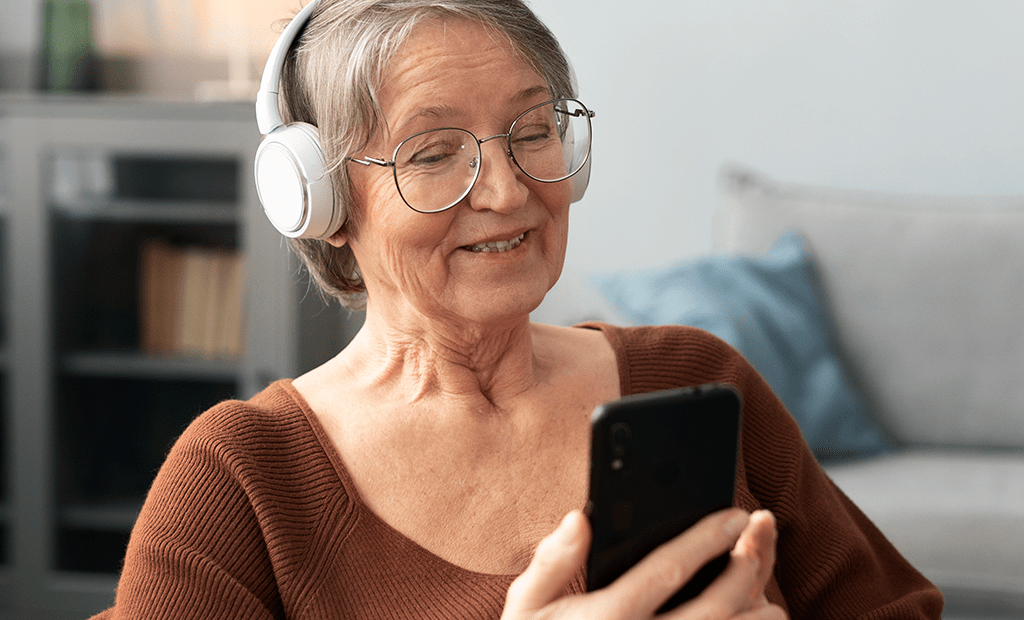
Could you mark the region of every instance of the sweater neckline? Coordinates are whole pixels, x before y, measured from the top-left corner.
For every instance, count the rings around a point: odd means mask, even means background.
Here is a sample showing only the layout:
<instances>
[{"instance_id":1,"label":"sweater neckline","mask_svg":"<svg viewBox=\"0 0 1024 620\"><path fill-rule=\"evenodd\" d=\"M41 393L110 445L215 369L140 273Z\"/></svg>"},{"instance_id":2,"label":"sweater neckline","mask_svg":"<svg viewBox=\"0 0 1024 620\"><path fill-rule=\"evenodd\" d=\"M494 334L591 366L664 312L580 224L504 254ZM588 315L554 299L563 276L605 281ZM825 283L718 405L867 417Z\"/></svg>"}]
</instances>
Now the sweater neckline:
<instances>
[{"instance_id":1,"label":"sweater neckline","mask_svg":"<svg viewBox=\"0 0 1024 620\"><path fill-rule=\"evenodd\" d=\"M512 574L489 573L474 571L451 562L430 551L389 524L364 503L345 465L342 457L334 445L318 417L306 400L294 386L291 379L282 379L276 383L300 411L325 458L330 462L346 495L352 503L355 519L366 519L368 525L382 532L432 568L457 575L463 580L497 582L507 586L519 575ZM609 326L598 323L587 323L575 327L602 331L613 347L622 373L621 344L617 336L609 333ZM582 567L569 586L571 590L581 592L585 590L585 575ZM620 374L620 380L625 388L625 380Z\"/></svg>"},{"instance_id":2,"label":"sweater neckline","mask_svg":"<svg viewBox=\"0 0 1024 620\"><path fill-rule=\"evenodd\" d=\"M290 378L277 382L302 413L323 455L331 464L347 497L351 501L355 518L366 520L368 526L379 531L417 557L432 569L458 574L460 578L475 581L497 581L510 583L517 575L487 573L471 570L453 563L435 554L390 525L366 505L359 494L340 454L337 450L319 419L308 403L293 385Z\"/></svg>"}]
</instances>

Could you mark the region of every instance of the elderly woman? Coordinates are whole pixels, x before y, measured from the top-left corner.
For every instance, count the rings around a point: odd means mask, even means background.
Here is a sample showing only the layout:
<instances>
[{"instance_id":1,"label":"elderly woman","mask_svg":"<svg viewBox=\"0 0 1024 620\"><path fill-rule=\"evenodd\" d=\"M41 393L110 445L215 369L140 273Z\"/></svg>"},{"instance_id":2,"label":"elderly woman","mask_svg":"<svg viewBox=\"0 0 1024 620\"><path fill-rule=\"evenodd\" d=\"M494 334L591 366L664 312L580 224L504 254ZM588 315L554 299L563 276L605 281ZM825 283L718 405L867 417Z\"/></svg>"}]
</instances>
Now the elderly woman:
<instances>
[{"instance_id":1,"label":"elderly woman","mask_svg":"<svg viewBox=\"0 0 1024 620\"><path fill-rule=\"evenodd\" d=\"M731 549L730 566L703 594L664 615L673 618L940 618L942 598L823 474L777 397L739 354L707 333L681 326L621 329L595 323L569 329L535 324L529 319L563 269L571 199L579 192L589 143L590 113L573 96L569 66L553 36L519 0L321 0L287 57L282 75L283 117L318 127L336 209L326 228L294 244L322 289L349 305L365 303L365 324L353 341L330 362L292 381L279 381L247 402L224 402L198 418L180 438L160 472L133 532L114 606L102 618L304 619L333 618L649 618L703 563ZM743 393L745 406L735 508L712 515L658 549L606 589L585 593L584 564L591 533L581 510L586 502L590 414L597 404L629 394L711 382L730 383Z\"/></svg>"}]
</instances>

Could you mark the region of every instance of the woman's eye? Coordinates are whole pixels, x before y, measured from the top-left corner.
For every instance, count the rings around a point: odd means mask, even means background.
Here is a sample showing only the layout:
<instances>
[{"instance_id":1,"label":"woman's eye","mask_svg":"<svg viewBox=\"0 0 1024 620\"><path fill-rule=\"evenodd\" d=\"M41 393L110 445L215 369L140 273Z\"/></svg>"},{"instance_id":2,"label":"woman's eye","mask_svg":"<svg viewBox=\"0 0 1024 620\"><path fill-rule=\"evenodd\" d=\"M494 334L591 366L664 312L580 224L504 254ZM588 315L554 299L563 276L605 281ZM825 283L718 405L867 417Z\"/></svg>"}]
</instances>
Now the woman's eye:
<instances>
[{"instance_id":1,"label":"woman's eye","mask_svg":"<svg viewBox=\"0 0 1024 620\"><path fill-rule=\"evenodd\" d=\"M514 144L526 146L532 144L542 143L550 139L553 134L550 124L544 123L539 123L530 125L523 127L517 127L512 139Z\"/></svg>"},{"instance_id":2,"label":"woman's eye","mask_svg":"<svg viewBox=\"0 0 1024 620\"><path fill-rule=\"evenodd\" d=\"M461 144L448 140L437 140L403 146L403 152L408 150L408 155L402 160L405 165L419 167L439 166L456 157L461 149Z\"/></svg>"},{"instance_id":3,"label":"woman's eye","mask_svg":"<svg viewBox=\"0 0 1024 620\"><path fill-rule=\"evenodd\" d=\"M443 151L436 149L430 149L415 153L409 163L413 165L429 165L439 163L454 155L448 151Z\"/></svg>"}]
</instances>

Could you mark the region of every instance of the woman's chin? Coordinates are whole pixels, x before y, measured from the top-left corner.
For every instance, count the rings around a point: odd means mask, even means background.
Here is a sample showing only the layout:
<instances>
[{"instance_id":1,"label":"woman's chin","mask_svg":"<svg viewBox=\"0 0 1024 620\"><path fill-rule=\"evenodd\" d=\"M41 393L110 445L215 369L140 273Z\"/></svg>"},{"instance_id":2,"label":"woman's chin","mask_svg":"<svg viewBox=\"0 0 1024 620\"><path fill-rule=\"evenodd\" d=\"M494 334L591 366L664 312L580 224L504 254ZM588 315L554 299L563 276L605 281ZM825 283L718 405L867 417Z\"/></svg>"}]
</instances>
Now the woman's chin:
<instances>
[{"instance_id":1,"label":"woman's chin","mask_svg":"<svg viewBox=\"0 0 1024 620\"><path fill-rule=\"evenodd\" d=\"M484 326L493 326L497 328L506 325L514 325L528 320L531 313L539 307L550 287L540 286L538 282L528 286L479 287L446 305L446 314L458 322L464 322Z\"/></svg>"}]
</instances>

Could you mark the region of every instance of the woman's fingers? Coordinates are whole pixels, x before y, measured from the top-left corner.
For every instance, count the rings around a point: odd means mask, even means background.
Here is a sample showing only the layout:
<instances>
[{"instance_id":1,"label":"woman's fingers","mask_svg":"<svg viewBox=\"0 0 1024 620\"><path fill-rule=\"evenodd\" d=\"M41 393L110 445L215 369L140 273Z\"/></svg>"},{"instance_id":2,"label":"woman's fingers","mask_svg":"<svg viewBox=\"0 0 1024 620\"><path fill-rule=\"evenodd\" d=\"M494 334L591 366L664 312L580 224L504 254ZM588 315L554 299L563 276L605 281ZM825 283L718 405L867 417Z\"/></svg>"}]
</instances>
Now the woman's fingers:
<instances>
[{"instance_id":1,"label":"woman's fingers","mask_svg":"<svg viewBox=\"0 0 1024 620\"><path fill-rule=\"evenodd\" d=\"M524 617L539 610L563 596L571 581L585 560L590 544L590 528L585 516L578 510L566 515L556 530L541 541L528 568L509 587L503 618L515 618Z\"/></svg>"},{"instance_id":2,"label":"woman's fingers","mask_svg":"<svg viewBox=\"0 0 1024 620\"><path fill-rule=\"evenodd\" d=\"M768 511L758 511L751 514L747 526L740 535L730 555L730 562L725 572L698 597L680 607L672 617L686 618L693 614L700 617L776 618L781 609L768 604L764 591L774 569L776 534L774 517Z\"/></svg>"},{"instance_id":3,"label":"woman's fingers","mask_svg":"<svg viewBox=\"0 0 1024 620\"><path fill-rule=\"evenodd\" d=\"M541 618L649 618L708 561L732 548L729 566L702 594L666 615L671 618L712 617L752 619L771 619L785 617L781 609L768 604L763 591L771 576L775 557L775 523L772 514L762 511L750 515L739 509L729 509L706 517L682 534L659 547L608 587L584 596L564 597L566 589L585 560L590 544L591 532L585 517L578 511L568 514L557 529L541 542L528 569L511 584L502 619Z\"/></svg>"},{"instance_id":4,"label":"woman's fingers","mask_svg":"<svg viewBox=\"0 0 1024 620\"><path fill-rule=\"evenodd\" d=\"M649 617L687 582L704 564L731 548L748 522L749 516L743 510L729 509L707 516L685 532L656 549L603 591L609 605L621 606L623 611L631 610L639 617Z\"/></svg>"},{"instance_id":5,"label":"woman's fingers","mask_svg":"<svg viewBox=\"0 0 1024 620\"><path fill-rule=\"evenodd\" d=\"M777 530L774 516L768 511L761 510L751 514L750 523L740 536L732 553L734 557L743 555L757 557L759 569L754 587L756 594L763 597L764 590L772 575L776 559Z\"/></svg>"},{"instance_id":6,"label":"woman's fingers","mask_svg":"<svg viewBox=\"0 0 1024 620\"><path fill-rule=\"evenodd\" d=\"M761 601L759 596L751 596L755 593L760 562L756 556L744 555L732 555L726 570L697 597L680 606L669 617L688 618L692 617L711 618L731 618L735 615L752 609Z\"/></svg>"}]
</instances>

